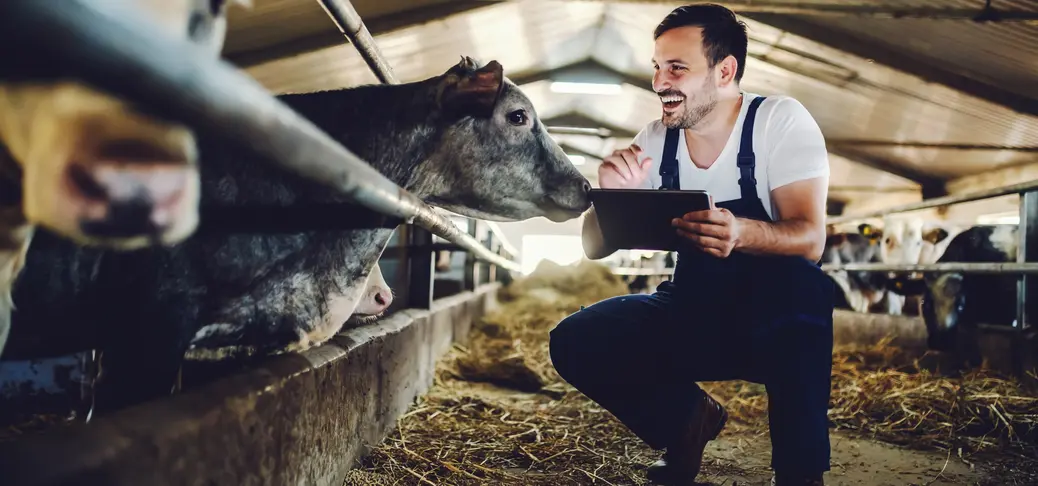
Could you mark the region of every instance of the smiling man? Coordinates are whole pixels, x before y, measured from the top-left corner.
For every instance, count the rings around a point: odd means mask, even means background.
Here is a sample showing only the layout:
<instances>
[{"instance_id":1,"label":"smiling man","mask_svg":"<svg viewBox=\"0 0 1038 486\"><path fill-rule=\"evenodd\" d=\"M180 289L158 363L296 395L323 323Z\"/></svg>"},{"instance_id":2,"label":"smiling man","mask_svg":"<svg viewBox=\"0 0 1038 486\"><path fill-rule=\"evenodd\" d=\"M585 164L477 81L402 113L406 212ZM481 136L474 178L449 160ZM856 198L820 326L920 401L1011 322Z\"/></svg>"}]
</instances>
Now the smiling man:
<instances>
[{"instance_id":1,"label":"smiling man","mask_svg":"<svg viewBox=\"0 0 1038 486\"><path fill-rule=\"evenodd\" d=\"M667 450L662 459L648 468L649 479L670 484L692 484L699 471L705 444L719 435L727 420L725 408L701 389L695 382L741 379L765 384L768 396L774 485L821 485L830 457L827 414L831 373L833 286L817 265L826 240L824 224L829 168L825 141L816 122L801 103L787 96L761 96L741 90L747 50L746 29L731 11L717 5L701 4L676 8L656 27L653 87L660 99L663 114L640 131L631 147L614 152L599 168L600 187L709 191L717 208L687 214L672 224L683 240L673 280L660 285L652 295L621 296L598 302L564 319L551 333L551 359L562 377L608 410L651 447ZM617 250L604 245L594 208L585 215L583 231L584 249L589 258L602 259Z\"/></svg>"}]
</instances>

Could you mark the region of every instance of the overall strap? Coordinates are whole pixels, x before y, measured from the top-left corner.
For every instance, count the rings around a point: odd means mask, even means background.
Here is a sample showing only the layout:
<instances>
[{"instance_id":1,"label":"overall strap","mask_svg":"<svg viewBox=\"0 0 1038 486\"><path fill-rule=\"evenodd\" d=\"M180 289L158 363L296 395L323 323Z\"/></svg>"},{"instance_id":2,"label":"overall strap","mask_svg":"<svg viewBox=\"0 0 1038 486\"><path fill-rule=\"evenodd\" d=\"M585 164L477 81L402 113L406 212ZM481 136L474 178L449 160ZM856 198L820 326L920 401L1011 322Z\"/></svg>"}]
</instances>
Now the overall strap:
<instances>
[{"instance_id":1,"label":"overall strap","mask_svg":"<svg viewBox=\"0 0 1038 486\"><path fill-rule=\"evenodd\" d=\"M677 148L680 135L679 128L667 128L663 153L659 168L662 184L658 189L665 190L679 190L680 186L679 173L677 157Z\"/></svg>"},{"instance_id":2,"label":"overall strap","mask_svg":"<svg viewBox=\"0 0 1038 486\"><path fill-rule=\"evenodd\" d=\"M753 149L753 131L755 115L758 107L764 100L766 96L758 96L751 101L743 124L740 149L737 156L737 164L740 170L740 176L739 183L741 191L741 197L744 199L754 199L759 198L756 191L755 166L755 155Z\"/></svg>"}]
</instances>

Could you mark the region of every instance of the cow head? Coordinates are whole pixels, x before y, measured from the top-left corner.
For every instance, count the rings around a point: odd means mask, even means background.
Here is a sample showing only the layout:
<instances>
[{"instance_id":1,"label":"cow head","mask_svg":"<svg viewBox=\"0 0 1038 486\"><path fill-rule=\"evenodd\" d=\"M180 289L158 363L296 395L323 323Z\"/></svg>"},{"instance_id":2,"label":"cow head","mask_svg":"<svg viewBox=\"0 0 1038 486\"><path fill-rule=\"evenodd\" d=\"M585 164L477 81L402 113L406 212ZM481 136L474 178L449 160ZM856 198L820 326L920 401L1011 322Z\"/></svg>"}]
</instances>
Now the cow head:
<instances>
[{"instance_id":1,"label":"cow head","mask_svg":"<svg viewBox=\"0 0 1038 486\"><path fill-rule=\"evenodd\" d=\"M196 163L197 155L193 135L187 128L151 117L122 100L72 79L53 82L15 82L0 84L0 143L20 170L22 212L29 223L40 225L81 244L130 249L157 243L171 244L183 240L196 228L198 219L199 177ZM139 0L117 8L129 8L157 35L186 39L214 57L220 53L226 29L226 12L228 3L249 3L243 0Z\"/></svg>"},{"instance_id":2,"label":"cow head","mask_svg":"<svg viewBox=\"0 0 1038 486\"><path fill-rule=\"evenodd\" d=\"M923 295L922 310L923 317L928 333L928 344L931 349L948 351L953 346L956 332L966 304L966 296L963 290L963 274L947 273L932 279Z\"/></svg>"},{"instance_id":3,"label":"cow head","mask_svg":"<svg viewBox=\"0 0 1038 486\"><path fill-rule=\"evenodd\" d=\"M471 58L465 57L439 78L435 93L441 120L446 126L433 154L419 170L430 203L469 217L499 221L521 220L542 216L558 223L577 217L590 207L590 182L580 174L561 148L548 134L529 98L513 83L504 77L502 67L496 60L481 66Z\"/></svg>"}]
</instances>

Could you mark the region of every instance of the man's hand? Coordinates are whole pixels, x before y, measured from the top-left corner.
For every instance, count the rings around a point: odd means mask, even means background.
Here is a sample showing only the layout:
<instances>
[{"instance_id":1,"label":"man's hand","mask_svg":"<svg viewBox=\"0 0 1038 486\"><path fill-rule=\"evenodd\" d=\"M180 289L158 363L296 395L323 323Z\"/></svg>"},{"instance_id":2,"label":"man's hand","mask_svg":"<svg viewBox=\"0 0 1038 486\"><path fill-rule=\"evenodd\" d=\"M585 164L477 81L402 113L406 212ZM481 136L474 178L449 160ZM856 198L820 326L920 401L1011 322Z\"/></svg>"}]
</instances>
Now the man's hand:
<instances>
[{"instance_id":1,"label":"man's hand","mask_svg":"<svg viewBox=\"0 0 1038 486\"><path fill-rule=\"evenodd\" d=\"M651 158L645 158L642 162L637 161L643 152L637 145L632 144L629 148L617 150L603 160L598 169L599 186L604 189L628 189L641 187L648 175L652 162Z\"/></svg>"},{"instance_id":2,"label":"man's hand","mask_svg":"<svg viewBox=\"0 0 1038 486\"><path fill-rule=\"evenodd\" d=\"M696 211L685 214L682 218L673 220L671 225L676 228L679 235L689 240L697 247L709 254L722 258L729 256L738 243L741 233L741 222L729 210L722 208L715 208L707 210Z\"/></svg>"}]
</instances>

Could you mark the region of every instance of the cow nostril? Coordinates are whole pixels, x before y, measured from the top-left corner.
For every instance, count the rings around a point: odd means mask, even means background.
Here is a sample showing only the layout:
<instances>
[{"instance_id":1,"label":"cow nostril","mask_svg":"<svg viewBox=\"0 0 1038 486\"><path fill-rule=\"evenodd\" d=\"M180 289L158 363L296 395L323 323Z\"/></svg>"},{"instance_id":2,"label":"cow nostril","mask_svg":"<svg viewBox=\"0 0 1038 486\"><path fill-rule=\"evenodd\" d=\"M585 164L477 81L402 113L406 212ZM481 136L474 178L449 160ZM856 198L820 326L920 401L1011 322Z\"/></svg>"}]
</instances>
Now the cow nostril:
<instances>
[{"instance_id":1,"label":"cow nostril","mask_svg":"<svg viewBox=\"0 0 1038 486\"><path fill-rule=\"evenodd\" d=\"M586 194L590 193L591 189L592 189L591 185L589 181L585 180L582 185L583 193Z\"/></svg>"},{"instance_id":2,"label":"cow nostril","mask_svg":"<svg viewBox=\"0 0 1038 486\"><path fill-rule=\"evenodd\" d=\"M159 229L151 218L153 206L149 200L141 198L135 198L130 200L110 202L107 213L102 220L80 220L80 226L84 233L96 236L113 237L129 237L139 235L156 233Z\"/></svg>"},{"instance_id":3,"label":"cow nostril","mask_svg":"<svg viewBox=\"0 0 1038 486\"><path fill-rule=\"evenodd\" d=\"M377 292L375 296L375 300L377 304L383 306L387 304L387 300L383 292Z\"/></svg>"},{"instance_id":4,"label":"cow nostril","mask_svg":"<svg viewBox=\"0 0 1038 486\"><path fill-rule=\"evenodd\" d=\"M69 179L74 187L87 199L98 200L103 200L107 198L107 192L88 170L78 164L70 164L67 170Z\"/></svg>"}]
</instances>

